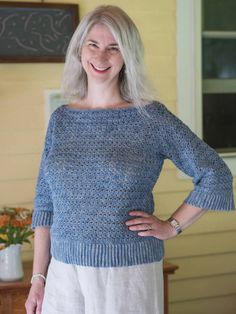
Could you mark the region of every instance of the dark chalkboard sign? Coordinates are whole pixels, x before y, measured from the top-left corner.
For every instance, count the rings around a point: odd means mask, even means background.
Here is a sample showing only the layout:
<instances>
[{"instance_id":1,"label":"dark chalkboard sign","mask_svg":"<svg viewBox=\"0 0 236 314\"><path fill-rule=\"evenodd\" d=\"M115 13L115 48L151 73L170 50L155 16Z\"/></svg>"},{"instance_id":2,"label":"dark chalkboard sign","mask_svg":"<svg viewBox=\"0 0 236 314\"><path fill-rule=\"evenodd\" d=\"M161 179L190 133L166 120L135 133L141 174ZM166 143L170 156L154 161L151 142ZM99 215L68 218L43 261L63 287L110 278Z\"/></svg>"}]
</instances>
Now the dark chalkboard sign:
<instances>
[{"instance_id":1,"label":"dark chalkboard sign","mask_svg":"<svg viewBox=\"0 0 236 314\"><path fill-rule=\"evenodd\" d=\"M0 2L0 62L62 62L64 61L67 48L72 35L78 24L78 14L79 10L78 5L72 4L44 3L16 2Z\"/></svg>"}]
</instances>

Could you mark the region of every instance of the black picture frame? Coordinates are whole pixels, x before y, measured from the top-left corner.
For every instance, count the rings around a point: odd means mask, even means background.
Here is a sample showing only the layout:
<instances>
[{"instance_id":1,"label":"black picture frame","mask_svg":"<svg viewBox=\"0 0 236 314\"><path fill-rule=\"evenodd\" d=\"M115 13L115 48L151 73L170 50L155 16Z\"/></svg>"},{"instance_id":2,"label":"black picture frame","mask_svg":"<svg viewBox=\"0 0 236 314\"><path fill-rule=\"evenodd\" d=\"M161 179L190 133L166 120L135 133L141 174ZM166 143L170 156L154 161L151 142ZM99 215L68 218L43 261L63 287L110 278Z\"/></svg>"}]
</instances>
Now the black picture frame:
<instances>
[{"instance_id":1,"label":"black picture frame","mask_svg":"<svg viewBox=\"0 0 236 314\"><path fill-rule=\"evenodd\" d=\"M50 3L15 2L2 1L0 4L0 63L7 63L30 62L64 62L67 48L70 40L79 22L79 6L76 4Z\"/></svg>"}]
</instances>

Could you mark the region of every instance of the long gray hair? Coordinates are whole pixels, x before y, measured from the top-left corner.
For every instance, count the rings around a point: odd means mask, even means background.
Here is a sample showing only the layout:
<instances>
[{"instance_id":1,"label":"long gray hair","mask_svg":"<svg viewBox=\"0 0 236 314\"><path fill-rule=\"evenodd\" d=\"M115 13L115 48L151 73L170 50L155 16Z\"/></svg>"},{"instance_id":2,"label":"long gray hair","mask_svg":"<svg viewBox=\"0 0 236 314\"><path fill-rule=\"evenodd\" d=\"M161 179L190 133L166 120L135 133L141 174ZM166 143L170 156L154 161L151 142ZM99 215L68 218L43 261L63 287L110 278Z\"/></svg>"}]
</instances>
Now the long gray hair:
<instances>
[{"instance_id":1,"label":"long gray hair","mask_svg":"<svg viewBox=\"0 0 236 314\"><path fill-rule=\"evenodd\" d=\"M138 30L136 26L129 16L119 7L110 5L103 5L96 8L92 11L85 15L79 24L72 37L68 47L62 81L61 89L65 97L71 100L77 98L82 99L87 96L87 75L82 66L80 59L81 52L84 41L88 33L94 25L99 23L108 27L117 42L124 61L124 65L119 75L119 86L121 97L140 109L148 103L152 102L154 90L151 85L144 65L144 47Z\"/></svg>"}]
</instances>

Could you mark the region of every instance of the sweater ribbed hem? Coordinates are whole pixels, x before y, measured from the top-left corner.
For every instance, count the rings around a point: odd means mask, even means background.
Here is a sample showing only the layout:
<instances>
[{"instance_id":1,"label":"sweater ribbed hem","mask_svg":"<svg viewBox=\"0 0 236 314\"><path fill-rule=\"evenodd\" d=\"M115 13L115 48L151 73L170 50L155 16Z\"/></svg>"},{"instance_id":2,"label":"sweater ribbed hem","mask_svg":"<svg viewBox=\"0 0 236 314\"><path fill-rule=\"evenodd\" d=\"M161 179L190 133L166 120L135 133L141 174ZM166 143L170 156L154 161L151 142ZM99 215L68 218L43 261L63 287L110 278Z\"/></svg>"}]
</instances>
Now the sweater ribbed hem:
<instances>
[{"instance_id":1,"label":"sweater ribbed hem","mask_svg":"<svg viewBox=\"0 0 236 314\"><path fill-rule=\"evenodd\" d=\"M54 258L62 262L84 266L99 267L116 267L129 266L160 261L163 257L164 253L164 248L163 241L156 238L150 237L137 242L122 244L97 244L79 243L75 241L64 241L56 240L52 238L51 243L51 253Z\"/></svg>"},{"instance_id":2,"label":"sweater ribbed hem","mask_svg":"<svg viewBox=\"0 0 236 314\"><path fill-rule=\"evenodd\" d=\"M53 213L50 211L45 211L37 210L33 212L31 228L34 229L38 226L51 226L53 222Z\"/></svg>"},{"instance_id":3,"label":"sweater ribbed hem","mask_svg":"<svg viewBox=\"0 0 236 314\"><path fill-rule=\"evenodd\" d=\"M190 205L194 206L211 210L215 210L226 211L235 210L235 206L233 197L232 193L227 194L223 195L218 195L210 193L206 193L199 191L192 191L189 195L185 200L184 203L190 204Z\"/></svg>"}]
</instances>

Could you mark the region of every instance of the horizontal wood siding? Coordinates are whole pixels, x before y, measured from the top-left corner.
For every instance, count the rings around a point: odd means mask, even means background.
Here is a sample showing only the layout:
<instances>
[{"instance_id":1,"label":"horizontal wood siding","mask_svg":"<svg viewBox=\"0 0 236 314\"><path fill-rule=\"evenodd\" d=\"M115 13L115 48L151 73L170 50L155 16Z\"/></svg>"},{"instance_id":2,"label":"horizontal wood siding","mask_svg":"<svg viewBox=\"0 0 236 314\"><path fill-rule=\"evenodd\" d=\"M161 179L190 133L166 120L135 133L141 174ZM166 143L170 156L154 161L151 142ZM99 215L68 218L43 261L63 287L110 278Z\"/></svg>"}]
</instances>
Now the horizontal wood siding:
<instances>
[{"instance_id":1,"label":"horizontal wood siding","mask_svg":"<svg viewBox=\"0 0 236 314\"><path fill-rule=\"evenodd\" d=\"M1 64L0 65L0 183L0 205L24 206L32 209L36 180L45 136L44 89L60 89L60 81L63 68L63 64L45 64L41 63L17 64ZM236 214L210 211L195 224L186 230L179 236L165 243L166 258L180 267L175 274L170 276L169 290L170 294L170 314L236 314ZM176 105L177 97L176 78L176 0L138 0L134 1L120 0L107 0L105 3L119 5L133 18L139 28L144 42L146 55L145 60L155 87L157 88L157 98L164 103L174 114L178 112ZM172 161L165 161L160 178L154 188L155 214L163 219L167 219L189 194L193 187L191 180L181 180ZM79 3L81 16L96 6L105 2L100 0L81 0ZM31 260L33 255L33 245L25 244L22 249L23 260ZM236 193L236 181L234 177L234 190ZM56 2L72 2L61 0Z\"/></svg>"}]
</instances>

